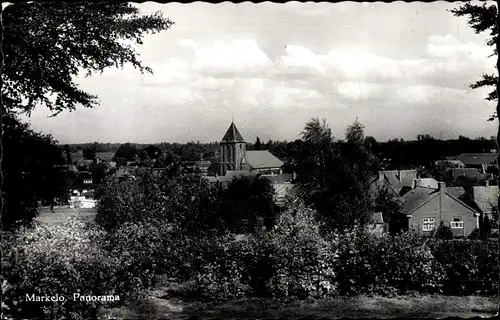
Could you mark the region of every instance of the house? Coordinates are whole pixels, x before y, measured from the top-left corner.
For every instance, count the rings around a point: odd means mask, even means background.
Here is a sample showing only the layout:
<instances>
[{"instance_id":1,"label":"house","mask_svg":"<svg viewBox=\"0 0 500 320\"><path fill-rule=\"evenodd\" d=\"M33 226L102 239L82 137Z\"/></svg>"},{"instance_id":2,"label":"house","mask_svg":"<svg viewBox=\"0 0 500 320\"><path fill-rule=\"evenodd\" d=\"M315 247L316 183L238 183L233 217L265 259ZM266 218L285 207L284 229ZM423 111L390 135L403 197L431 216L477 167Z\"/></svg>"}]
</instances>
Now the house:
<instances>
[{"instance_id":1,"label":"house","mask_svg":"<svg viewBox=\"0 0 500 320\"><path fill-rule=\"evenodd\" d=\"M459 160L449 159L445 159L447 160L439 160L434 163L439 166L443 166L447 168L465 168L465 164L463 163Z\"/></svg>"},{"instance_id":2,"label":"house","mask_svg":"<svg viewBox=\"0 0 500 320\"><path fill-rule=\"evenodd\" d=\"M385 171L380 171L378 177L372 177L370 183L371 194L376 194L375 192L379 190L386 189L391 193L395 193L397 195L402 195L412 189L414 181L418 176L417 170L383 170Z\"/></svg>"},{"instance_id":3,"label":"house","mask_svg":"<svg viewBox=\"0 0 500 320\"><path fill-rule=\"evenodd\" d=\"M417 231L425 235L432 236L442 221L445 226L449 226L455 237L466 237L479 226L479 215L476 210L452 194L446 187L445 182L439 182L437 188L430 186L422 186L418 185L413 189L403 196L403 203L400 212L407 218L408 229Z\"/></svg>"},{"instance_id":4,"label":"house","mask_svg":"<svg viewBox=\"0 0 500 320\"><path fill-rule=\"evenodd\" d=\"M454 159L460 161L468 168L476 168L481 170L481 173L486 173L487 167L493 164L497 164L498 153L464 153L459 155Z\"/></svg>"},{"instance_id":5,"label":"house","mask_svg":"<svg viewBox=\"0 0 500 320\"><path fill-rule=\"evenodd\" d=\"M384 232L385 225L382 212L374 212L372 215L371 220L366 226L366 230L373 235L379 236L383 236Z\"/></svg>"},{"instance_id":6,"label":"house","mask_svg":"<svg viewBox=\"0 0 500 320\"><path fill-rule=\"evenodd\" d=\"M386 174L388 172L380 171L378 176L374 176L370 177L369 190L370 195L373 201L378 197L378 195L382 193L386 193L391 196L399 196L400 191L401 193L402 186L401 182L397 179L395 175L391 174Z\"/></svg>"},{"instance_id":7,"label":"house","mask_svg":"<svg viewBox=\"0 0 500 320\"><path fill-rule=\"evenodd\" d=\"M480 169L476 168L446 168L446 174L448 179L455 180L461 177L464 177L472 179L481 179L483 178L483 174L481 174Z\"/></svg>"},{"instance_id":8,"label":"house","mask_svg":"<svg viewBox=\"0 0 500 320\"><path fill-rule=\"evenodd\" d=\"M493 219L493 214L498 211L499 187L497 186L492 186L486 185L488 186L473 186L473 199L480 213L487 215L489 219Z\"/></svg>"}]
</instances>

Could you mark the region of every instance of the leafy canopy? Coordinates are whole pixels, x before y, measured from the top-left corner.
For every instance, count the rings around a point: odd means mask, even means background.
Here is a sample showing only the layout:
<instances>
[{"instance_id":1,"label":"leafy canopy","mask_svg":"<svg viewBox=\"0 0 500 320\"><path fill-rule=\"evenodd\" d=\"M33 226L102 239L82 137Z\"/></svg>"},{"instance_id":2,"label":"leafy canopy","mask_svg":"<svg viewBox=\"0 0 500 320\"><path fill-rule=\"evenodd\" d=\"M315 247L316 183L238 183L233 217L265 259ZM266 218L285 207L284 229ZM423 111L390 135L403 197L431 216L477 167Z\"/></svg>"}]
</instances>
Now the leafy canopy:
<instances>
[{"instance_id":1,"label":"leafy canopy","mask_svg":"<svg viewBox=\"0 0 500 320\"><path fill-rule=\"evenodd\" d=\"M11 4L3 10L3 49L4 58L2 95L4 104L8 109L29 114L38 105L44 105L55 115L65 110L74 110L78 103L88 108L95 107L98 103L97 97L80 89L74 78L83 72L88 76L96 72L100 72L109 67L122 67L128 63L142 72L152 73L151 69L143 65L133 44L142 44L143 34L154 33L169 29L174 23L157 12L151 15L140 15L137 7L128 3L95 3L87 1L69 5L61 2L30 3Z\"/></svg>"},{"instance_id":2,"label":"leafy canopy","mask_svg":"<svg viewBox=\"0 0 500 320\"><path fill-rule=\"evenodd\" d=\"M498 29L496 24L497 14L497 10L496 6L485 3L479 4L471 4L468 2L463 4L456 9L450 11L457 17L467 16L469 26L478 34L484 32L489 32L489 37L485 44L494 47L492 56L498 54L496 47L496 44L498 36ZM483 74L482 79L470 85L473 89L492 86L495 89L490 92L486 98L486 100L493 101L498 101L498 94L496 88L498 82L498 75L494 74ZM499 115L495 114L490 117L489 121L493 120Z\"/></svg>"}]
</instances>

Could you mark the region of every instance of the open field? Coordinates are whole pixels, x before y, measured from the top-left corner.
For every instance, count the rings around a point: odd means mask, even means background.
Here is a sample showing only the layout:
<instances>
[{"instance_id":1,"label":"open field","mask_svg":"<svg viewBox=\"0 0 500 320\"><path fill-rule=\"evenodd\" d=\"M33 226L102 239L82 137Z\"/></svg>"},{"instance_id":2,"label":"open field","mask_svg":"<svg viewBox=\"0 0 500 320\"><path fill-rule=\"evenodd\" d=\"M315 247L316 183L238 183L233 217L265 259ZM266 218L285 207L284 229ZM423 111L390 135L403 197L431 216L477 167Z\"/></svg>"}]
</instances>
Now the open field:
<instances>
[{"instance_id":1,"label":"open field","mask_svg":"<svg viewBox=\"0 0 500 320\"><path fill-rule=\"evenodd\" d=\"M44 207L39 209L39 215L35 220L46 223L50 225L54 225L62 223L68 220L68 218L73 217L87 218L90 219L94 218L96 214L96 210L93 208L54 208L52 212L49 208Z\"/></svg>"}]
</instances>

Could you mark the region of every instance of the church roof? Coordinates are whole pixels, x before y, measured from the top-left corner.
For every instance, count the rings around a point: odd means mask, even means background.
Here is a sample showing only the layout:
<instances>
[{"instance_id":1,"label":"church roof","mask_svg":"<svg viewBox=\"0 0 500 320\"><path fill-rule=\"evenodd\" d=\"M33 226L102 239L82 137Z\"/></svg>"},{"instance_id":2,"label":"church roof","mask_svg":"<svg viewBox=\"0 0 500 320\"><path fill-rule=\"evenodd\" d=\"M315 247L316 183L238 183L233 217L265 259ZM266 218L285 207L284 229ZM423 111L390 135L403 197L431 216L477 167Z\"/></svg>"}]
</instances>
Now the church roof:
<instances>
[{"instance_id":1,"label":"church roof","mask_svg":"<svg viewBox=\"0 0 500 320\"><path fill-rule=\"evenodd\" d=\"M244 143L245 142L242 136L239 132L234 123L233 121L221 141L222 142L240 142Z\"/></svg>"},{"instance_id":2,"label":"church roof","mask_svg":"<svg viewBox=\"0 0 500 320\"><path fill-rule=\"evenodd\" d=\"M246 151L245 161L252 169L256 169L275 168L282 167L284 163L268 151L266 150L260 150L256 151L252 150L250 151Z\"/></svg>"}]
</instances>

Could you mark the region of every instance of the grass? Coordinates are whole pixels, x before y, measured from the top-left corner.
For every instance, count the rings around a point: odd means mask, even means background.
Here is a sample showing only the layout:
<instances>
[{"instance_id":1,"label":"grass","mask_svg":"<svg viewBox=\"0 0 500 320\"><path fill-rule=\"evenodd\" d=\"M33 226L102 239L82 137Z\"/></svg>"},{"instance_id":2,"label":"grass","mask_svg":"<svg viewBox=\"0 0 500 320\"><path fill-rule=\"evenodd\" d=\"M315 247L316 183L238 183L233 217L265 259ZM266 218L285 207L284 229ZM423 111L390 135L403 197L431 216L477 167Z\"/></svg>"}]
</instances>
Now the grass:
<instances>
[{"instance_id":1,"label":"grass","mask_svg":"<svg viewBox=\"0 0 500 320\"><path fill-rule=\"evenodd\" d=\"M95 217L96 213L95 209L83 208L56 208L52 211L48 208L41 208L38 210L39 214L36 220L49 225L55 225L60 224L66 221L71 217L76 217L86 219L92 219Z\"/></svg>"},{"instance_id":2,"label":"grass","mask_svg":"<svg viewBox=\"0 0 500 320\"><path fill-rule=\"evenodd\" d=\"M489 297L455 296L427 295L400 296L391 298L378 296L369 297L365 296L331 298L318 300L311 299L290 301L285 303L274 299L261 299L253 298L237 300L224 303L213 303L186 296L182 291L187 289L179 285L171 290L163 283L163 290L160 286L149 292L148 298L136 305L125 308L119 308L105 311L105 315L110 315L114 318L130 318L153 319L167 318L172 319L184 319L196 315L206 318L227 318L238 319L261 318L279 318L283 319L296 318L327 318L331 319L344 317L369 318L387 318L396 317L423 318L427 317L442 318L451 316L460 317L492 316L496 313L499 302L499 298Z\"/></svg>"}]
</instances>

